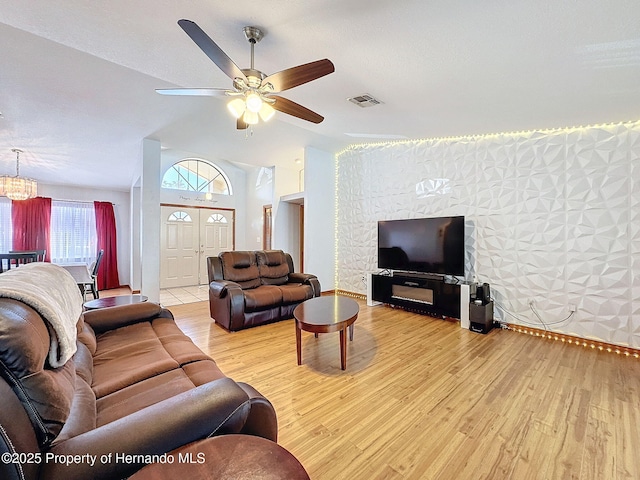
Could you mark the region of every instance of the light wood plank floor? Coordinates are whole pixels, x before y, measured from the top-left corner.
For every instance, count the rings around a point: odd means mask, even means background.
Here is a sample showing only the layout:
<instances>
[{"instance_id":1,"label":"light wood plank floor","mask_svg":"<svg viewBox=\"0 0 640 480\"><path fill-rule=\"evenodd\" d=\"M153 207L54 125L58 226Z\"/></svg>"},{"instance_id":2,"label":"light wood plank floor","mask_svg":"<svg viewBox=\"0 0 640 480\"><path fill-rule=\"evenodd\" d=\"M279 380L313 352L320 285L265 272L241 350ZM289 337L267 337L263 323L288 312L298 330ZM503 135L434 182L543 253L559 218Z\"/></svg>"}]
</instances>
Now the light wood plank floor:
<instances>
[{"instance_id":1,"label":"light wood plank floor","mask_svg":"<svg viewBox=\"0 0 640 480\"><path fill-rule=\"evenodd\" d=\"M640 360L498 329L485 336L464 330L455 323L381 306L368 308L362 301L353 343L349 342L346 372L340 370L338 333L320 335L318 339L303 331L303 366L296 365L295 327L292 320L229 334L210 321L207 302L170 307L180 326L200 348L210 354L229 377L250 383L274 403L279 418L279 442L300 460L313 480L360 479L563 479L640 479Z\"/></svg>"}]
</instances>

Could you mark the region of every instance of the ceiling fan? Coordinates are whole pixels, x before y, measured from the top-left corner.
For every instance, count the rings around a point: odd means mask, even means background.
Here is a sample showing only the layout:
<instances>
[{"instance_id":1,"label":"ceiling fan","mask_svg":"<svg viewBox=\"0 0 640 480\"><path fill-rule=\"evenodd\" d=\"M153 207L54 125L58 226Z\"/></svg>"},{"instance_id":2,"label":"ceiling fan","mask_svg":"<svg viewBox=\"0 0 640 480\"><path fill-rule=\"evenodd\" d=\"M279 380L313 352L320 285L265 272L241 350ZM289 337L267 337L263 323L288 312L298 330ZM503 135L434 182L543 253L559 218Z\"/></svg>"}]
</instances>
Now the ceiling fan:
<instances>
[{"instance_id":1,"label":"ceiling fan","mask_svg":"<svg viewBox=\"0 0 640 480\"><path fill-rule=\"evenodd\" d=\"M250 125L257 124L260 118L265 122L274 115L276 110L313 123L321 123L325 118L315 112L286 98L275 94L303 84L332 73L335 69L333 63L328 58L290 68L267 76L262 72L254 68L254 46L263 38L264 33L259 27L244 27L244 33L251 46L251 66L247 69L240 69L208 35L193 21L182 19L177 22L185 32L220 69L233 80L233 87L229 89L217 88L191 88L157 89L156 92L166 95L226 96L236 97L227 104L230 112L237 118L237 129L246 129Z\"/></svg>"}]
</instances>

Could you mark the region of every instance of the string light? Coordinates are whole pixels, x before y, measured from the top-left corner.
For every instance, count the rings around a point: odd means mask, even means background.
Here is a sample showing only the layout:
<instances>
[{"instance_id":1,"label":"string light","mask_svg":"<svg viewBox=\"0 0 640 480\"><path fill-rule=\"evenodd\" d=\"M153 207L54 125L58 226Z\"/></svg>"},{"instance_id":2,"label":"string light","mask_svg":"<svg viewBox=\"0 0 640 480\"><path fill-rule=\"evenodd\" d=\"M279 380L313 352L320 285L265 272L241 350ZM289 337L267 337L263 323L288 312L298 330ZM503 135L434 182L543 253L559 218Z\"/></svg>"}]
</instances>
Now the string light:
<instances>
[{"instance_id":1,"label":"string light","mask_svg":"<svg viewBox=\"0 0 640 480\"><path fill-rule=\"evenodd\" d=\"M640 359L640 350L629 347L623 347L615 346L598 341L594 341L575 337L559 333L552 333L540 331L534 328L523 328L519 325L503 324L504 328L515 332L550 340L559 341L563 343L588 348L602 352L614 353L618 355L623 355L626 357L632 357L636 359Z\"/></svg>"},{"instance_id":2,"label":"string light","mask_svg":"<svg viewBox=\"0 0 640 480\"><path fill-rule=\"evenodd\" d=\"M414 146L429 143L433 144L444 141L474 141L502 137L528 136L535 133L548 135L561 133L568 134L589 129L620 127L635 128L640 127L640 119L639 120L625 121L565 127L547 128L495 133L414 139L401 139L352 144L335 154L335 184L334 189L335 207L335 223L334 256L335 262L334 279L336 291L338 291L339 269L339 242L338 238L339 208L339 184L340 162L341 158L348 153L364 149L403 145L410 145ZM640 353L629 347L624 350L614 349L600 342L590 343L561 334L557 335L543 334L512 325L506 324L506 328L516 332L563 342L571 344L580 345L601 351L605 350L609 353L623 354L627 357L632 356L636 359L640 358Z\"/></svg>"},{"instance_id":3,"label":"string light","mask_svg":"<svg viewBox=\"0 0 640 480\"><path fill-rule=\"evenodd\" d=\"M352 144L335 154L337 158L351 151L368 148L382 147L400 145L413 145L425 143L434 143L444 141L474 141L508 136L512 137L517 136L530 135L534 133L550 134L565 133L569 134L574 132L583 130L621 126L632 128L640 125L640 120L634 120L587 125L568 127L562 127L526 130L506 132L452 136L435 137L409 140L405 139L390 140L378 142Z\"/></svg>"}]
</instances>

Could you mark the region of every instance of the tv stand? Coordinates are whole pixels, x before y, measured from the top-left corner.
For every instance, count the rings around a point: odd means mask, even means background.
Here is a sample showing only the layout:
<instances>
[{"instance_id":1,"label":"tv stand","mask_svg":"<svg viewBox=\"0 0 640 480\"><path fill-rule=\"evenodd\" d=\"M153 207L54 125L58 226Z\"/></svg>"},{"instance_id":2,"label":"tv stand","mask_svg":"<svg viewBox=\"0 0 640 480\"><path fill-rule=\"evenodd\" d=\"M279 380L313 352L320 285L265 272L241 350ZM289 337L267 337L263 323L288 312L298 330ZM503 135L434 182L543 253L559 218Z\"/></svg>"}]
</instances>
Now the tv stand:
<instances>
[{"instance_id":1,"label":"tv stand","mask_svg":"<svg viewBox=\"0 0 640 480\"><path fill-rule=\"evenodd\" d=\"M413 273L405 273L393 272L392 276L377 274L372 274L371 278L372 286L372 299L375 301L436 316L461 319L461 312L465 308L460 305L465 305L468 312L469 297L461 302L461 284L449 282L442 276Z\"/></svg>"},{"instance_id":2,"label":"tv stand","mask_svg":"<svg viewBox=\"0 0 640 480\"><path fill-rule=\"evenodd\" d=\"M407 278L412 278L428 280L443 281L445 277L443 275L426 273L412 272L392 272L392 276L399 276Z\"/></svg>"}]
</instances>

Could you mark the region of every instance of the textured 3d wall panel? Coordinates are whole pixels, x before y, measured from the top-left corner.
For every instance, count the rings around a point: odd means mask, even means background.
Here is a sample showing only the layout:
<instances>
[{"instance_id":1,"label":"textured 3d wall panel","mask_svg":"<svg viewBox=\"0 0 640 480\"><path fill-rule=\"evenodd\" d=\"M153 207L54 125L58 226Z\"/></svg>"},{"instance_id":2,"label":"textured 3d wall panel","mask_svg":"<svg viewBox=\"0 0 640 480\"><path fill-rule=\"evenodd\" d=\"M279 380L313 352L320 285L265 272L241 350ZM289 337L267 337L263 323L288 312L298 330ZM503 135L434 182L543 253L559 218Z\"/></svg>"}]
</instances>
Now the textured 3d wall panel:
<instances>
[{"instance_id":1,"label":"textured 3d wall panel","mask_svg":"<svg viewBox=\"0 0 640 480\"><path fill-rule=\"evenodd\" d=\"M640 349L640 122L615 125L451 139L441 139L354 146L337 156L337 288L365 294L366 288L361 276L377 270L377 220L451 215L466 215L466 279L490 282L496 303L495 316L501 320ZM567 320L570 303L577 306L577 313ZM530 307L531 300L539 317Z\"/></svg>"}]
</instances>

